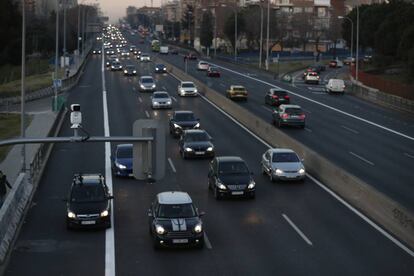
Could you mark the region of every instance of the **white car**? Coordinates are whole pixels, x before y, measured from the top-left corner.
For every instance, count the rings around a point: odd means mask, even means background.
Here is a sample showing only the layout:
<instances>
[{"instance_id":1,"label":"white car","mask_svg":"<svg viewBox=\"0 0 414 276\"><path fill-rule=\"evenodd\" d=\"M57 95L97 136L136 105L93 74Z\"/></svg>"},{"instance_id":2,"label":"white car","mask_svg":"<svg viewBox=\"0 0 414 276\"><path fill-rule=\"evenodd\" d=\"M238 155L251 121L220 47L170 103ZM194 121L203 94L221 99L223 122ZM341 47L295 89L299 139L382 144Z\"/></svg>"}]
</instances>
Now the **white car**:
<instances>
[{"instance_id":1,"label":"white car","mask_svg":"<svg viewBox=\"0 0 414 276\"><path fill-rule=\"evenodd\" d=\"M326 85L326 91L329 93L340 93L344 94L345 90L345 86L346 88L344 81L341 79L329 79L328 83Z\"/></svg>"},{"instance_id":2,"label":"white car","mask_svg":"<svg viewBox=\"0 0 414 276\"><path fill-rule=\"evenodd\" d=\"M263 174L268 175L271 182L273 182L276 180L302 180L305 178L306 174L305 168L302 161L294 151L290 149L277 148L273 148L268 150L263 154L261 162L261 169Z\"/></svg>"},{"instance_id":3,"label":"white car","mask_svg":"<svg viewBox=\"0 0 414 276\"><path fill-rule=\"evenodd\" d=\"M149 62L150 60L150 56L148 54L142 53L140 57L140 61L143 62Z\"/></svg>"},{"instance_id":4,"label":"white car","mask_svg":"<svg viewBox=\"0 0 414 276\"><path fill-rule=\"evenodd\" d=\"M153 80L152 76L141 76L139 80L139 90L143 92L150 91L150 92L155 91L156 87L156 85L154 79Z\"/></svg>"},{"instance_id":5,"label":"white car","mask_svg":"<svg viewBox=\"0 0 414 276\"><path fill-rule=\"evenodd\" d=\"M172 100L168 92L164 91L157 91L153 93L151 97L151 105L152 109L163 108L172 108Z\"/></svg>"},{"instance_id":6,"label":"white car","mask_svg":"<svg viewBox=\"0 0 414 276\"><path fill-rule=\"evenodd\" d=\"M197 88L193 82L186 81L182 81L178 86L178 94L181 96L197 96L198 94L198 90Z\"/></svg>"},{"instance_id":7,"label":"white car","mask_svg":"<svg viewBox=\"0 0 414 276\"><path fill-rule=\"evenodd\" d=\"M203 61L199 61L197 65L197 70L204 71L208 70L209 66L209 64L207 62Z\"/></svg>"},{"instance_id":8,"label":"white car","mask_svg":"<svg viewBox=\"0 0 414 276\"><path fill-rule=\"evenodd\" d=\"M305 76L304 81L306 84L309 83L319 84L320 78L318 74L319 73L313 72L307 72L307 74Z\"/></svg>"}]
</instances>

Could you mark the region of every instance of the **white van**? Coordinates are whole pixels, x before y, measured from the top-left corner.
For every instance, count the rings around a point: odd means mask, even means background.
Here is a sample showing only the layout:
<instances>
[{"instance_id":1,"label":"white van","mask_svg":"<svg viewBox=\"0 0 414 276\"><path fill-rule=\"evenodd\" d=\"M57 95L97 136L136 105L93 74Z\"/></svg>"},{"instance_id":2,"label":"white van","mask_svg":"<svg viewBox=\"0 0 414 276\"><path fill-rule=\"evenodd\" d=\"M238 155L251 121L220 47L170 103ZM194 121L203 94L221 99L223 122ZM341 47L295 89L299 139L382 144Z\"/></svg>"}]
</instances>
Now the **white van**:
<instances>
[{"instance_id":1,"label":"white van","mask_svg":"<svg viewBox=\"0 0 414 276\"><path fill-rule=\"evenodd\" d=\"M167 46L161 46L160 49L160 54L168 54L169 52L169 47Z\"/></svg>"},{"instance_id":2,"label":"white van","mask_svg":"<svg viewBox=\"0 0 414 276\"><path fill-rule=\"evenodd\" d=\"M329 79L328 83L326 85L326 91L329 93L340 93L344 94L345 90L345 84L343 80L341 79Z\"/></svg>"}]
</instances>

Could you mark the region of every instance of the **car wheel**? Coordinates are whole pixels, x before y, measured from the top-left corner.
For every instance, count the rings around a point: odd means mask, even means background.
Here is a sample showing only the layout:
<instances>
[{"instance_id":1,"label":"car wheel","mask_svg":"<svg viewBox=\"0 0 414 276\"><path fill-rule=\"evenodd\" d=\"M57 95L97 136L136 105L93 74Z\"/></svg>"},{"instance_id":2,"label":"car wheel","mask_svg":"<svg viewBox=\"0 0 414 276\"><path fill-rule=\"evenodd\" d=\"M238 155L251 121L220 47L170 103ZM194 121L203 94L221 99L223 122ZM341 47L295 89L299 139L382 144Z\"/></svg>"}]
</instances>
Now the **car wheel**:
<instances>
[{"instance_id":1,"label":"car wheel","mask_svg":"<svg viewBox=\"0 0 414 276\"><path fill-rule=\"evenodd\" d=\"M282 126L282 124L280 120L278 122L278 127L281 128Z\"/></svg>"},{"instance_id":2,"label":"car wheel","mask_svg":"<svg viewBox=\"0 0 414 276\"><path fill-rule=\"evenodd\" d=\"M271 181L272 183L276 181L275 180L273 176L273 173L270 173L269 176L270 183Z\"/></svg>"},{"instance_id":3,"label":"car wheel","mask_svg":"<svg viewBox=\"0 0 414 276\"><path fill-rule=\"evenodd\" d=\"M263 175L266 175L267 173L263 165L261 167L261 171Z\"/></svg>"},{"instance_id":4,"label":"car wheel","mask_svg":"<svg viewBox=\"0 0 414 276\"><path fill-rule=\"evenodd\" d=\"M184 160L185 159L187 158L184 151L181 151L181 156Z\"/></svg>"}]
</instances>

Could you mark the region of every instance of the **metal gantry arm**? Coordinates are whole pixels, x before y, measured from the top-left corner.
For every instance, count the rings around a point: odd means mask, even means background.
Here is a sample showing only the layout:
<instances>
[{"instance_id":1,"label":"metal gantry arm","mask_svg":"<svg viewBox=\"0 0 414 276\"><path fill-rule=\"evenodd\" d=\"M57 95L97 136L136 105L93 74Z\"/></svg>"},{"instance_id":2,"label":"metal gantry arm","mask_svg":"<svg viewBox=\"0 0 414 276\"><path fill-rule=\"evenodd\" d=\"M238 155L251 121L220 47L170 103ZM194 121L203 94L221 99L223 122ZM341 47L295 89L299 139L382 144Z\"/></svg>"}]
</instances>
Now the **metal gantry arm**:
<instances>
[{"instance_id":1,"label":"metal gantry arm","mask_svg":"<svg viewBox=\"0 0 414 276\"><path fill-rule=\"evenodd\" d=\"M14 145L19 144L31 144L54 143L61 143L82 142L136 142L134 143L141 142L150 142L154 141L154 137L142 137L120 136L115 137L107 136L91 136L93 137L85 136L74 136L70 137L56 137L34 138L17 138L4 140L0 141L0 146Z\"/></svg>"}]
</instances>

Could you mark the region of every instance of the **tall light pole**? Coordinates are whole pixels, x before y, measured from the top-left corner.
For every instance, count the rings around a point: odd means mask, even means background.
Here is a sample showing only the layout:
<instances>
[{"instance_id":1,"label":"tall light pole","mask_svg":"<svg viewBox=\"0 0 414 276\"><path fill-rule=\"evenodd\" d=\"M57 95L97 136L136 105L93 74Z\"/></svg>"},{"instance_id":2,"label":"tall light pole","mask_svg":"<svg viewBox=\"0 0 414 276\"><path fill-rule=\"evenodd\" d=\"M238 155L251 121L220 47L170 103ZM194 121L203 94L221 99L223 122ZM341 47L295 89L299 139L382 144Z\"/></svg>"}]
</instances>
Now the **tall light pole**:
<instances>
[{"instance_id":1,"label":"tall light pole","mask_svg":"<svg viewBox=\"0 0 414 276\"><path fill-rule=\"evenodd\" d=\"M21 77L21 138L25 138L25 72L26 74L25 67L25 59L26 37L26 23L25 4L25 0L22 0L22 44ZM22 144L21 154L22 164L21 170L24 172L26 168L26 149L25 144Z\"/></svg>"},{"instance_id":2,"label":"tall light pole","mask_svg":"<svg viewBox=\"0 0 414 276\"><path fill-rule=\"evenodd\" d=\"M77 44L78 56L78 60L79 62L80 48L80 13L81 5L78 4L78 11L77 28Z\"/></svg>"},{"instance_id":3,"label":"tall light pole","mask_svg":"<svg viewBox=\"0 0 414 276\"><path fill-rule=\"evenodd\" d=\"M66 68L66 57L67 53L66 46L66 1L68 0L63 0L63 48L64 66L65 70Z\"/></svg>"},{"instance_id":4,"label":"tall light pole","mask_svg":"<svg viewBox=\"0 0 414 276\"><path fill-rule=\"evenodd\" d=\"M261 3L261 1L259 4L261 12L261 17L260 34L260 40L259 61L259 68L261 68L262 64L262 57L263 41L263 7Z\"/></svg>"},{"instance_id":5,"label":"tall light pole","mask_svg":"<svg viewBox=\"0 0 414 276\"><path fill-rule=\"evenodd\" d=\"M270 18L270 0L267 0L267 31L266 48L266 63L265 61L266 70L269 70L269 39L270 33L269 35Z\"/></svg>"},{"instance_id":6,"label":"tall light pole","mask_svg":"<svg viewBox=\"0 0 414 276\"><path fill-rule=\"evenodd\" d=\"M358 75L359 73L359 3L357 6L357 18L356 35L356 69L356 76L355 78L357 82L359 79Z\"/></svg>"},{"instance_id":7,"label":"tall light pole","mask_svg":"<svg viewBox=\"0 0 414 276\"><path fill-rule=\"evenodd\" d=\"M58 69L59 49L59 0L56 0L56 32L55 37L56 35L55 42L55 61L54 80L57 80L58 78ZM57 98L58 90L57 83L54 83L54 101L55 111L57 111Z\"/></svg>"},{"instance_id":8,"label":"tall light pole","mask_svg":"<svg viewBox=\"0 0 414 276\"><path fill-rule=\"evenodd\" d=\"M354 27L353 26L353 22L351 18L344 16L338 16L338 19L345 19L350 21L351 25L351 49L350 47L351 55L351 62L352 64L353 52L353 31Z\"/></svg>"},{"instance_id":9,"label":"tall light pole","mask_svg":"<svg viewBox=\"0 0 414 276\"><path fill-rule=\"evenodd\" d=\"M235 13L235 41L234 54L234 58L237 63L237 20L238 22L237 13L237 8L236 6L234 11ZM236 4L237 6L237 3Z\"/></svg>"},{"instance_id":10,"label":"tall light pole","mask_svg":"<svg viewBox=\"0 0 414 276\"><path fill-rule=\"evenodd\" d=\"M217 1L215 1L214 14L214 58L216 58L217 48Z\"/></svg>"}]
</instances>

